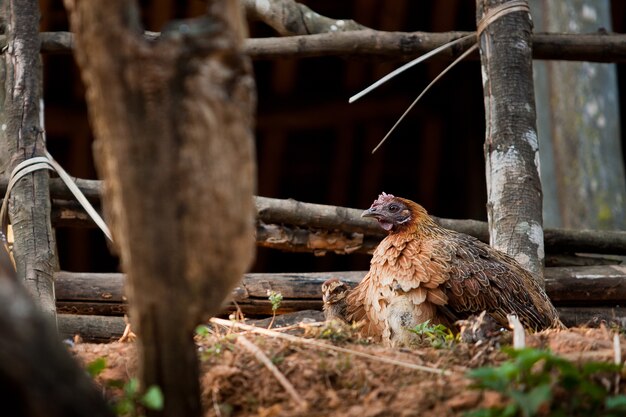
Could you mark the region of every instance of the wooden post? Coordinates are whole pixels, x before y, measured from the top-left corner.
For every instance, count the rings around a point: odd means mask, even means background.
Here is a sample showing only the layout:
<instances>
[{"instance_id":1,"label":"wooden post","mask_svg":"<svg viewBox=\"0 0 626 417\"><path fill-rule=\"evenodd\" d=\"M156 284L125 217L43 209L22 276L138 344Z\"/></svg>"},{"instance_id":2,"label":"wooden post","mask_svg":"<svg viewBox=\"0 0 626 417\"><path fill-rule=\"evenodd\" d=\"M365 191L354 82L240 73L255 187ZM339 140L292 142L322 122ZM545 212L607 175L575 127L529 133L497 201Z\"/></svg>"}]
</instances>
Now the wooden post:
<instances>
[{"instance_id":1,"label":"wooden post","mask_svg":"<svg viewBox=\"0 0 626 417\"><path fill-rule=\"evenodd\" d=\"M532 24L529 11L517 10L490 21L480 35L480 49L486 119L485 155L488 198L487 207L491 245L511 255L533 274L539 283L543 285L542 270L544 255L542 219L542 194L538 168L539 159L532 72L532 51L531 46ZM479 28L487 15L498 7L512 1L492 0L477 0L477 19ZM525 1L514 2L528 6Z\"/></svg>"},{"instance_id":2,"label":"wooden post","mask_svg":"<svg viewBox=\"0 0 626 417\"><path fill-rule=\"evenodd\" d=\"M241 50L246 28L238 2L233 0L210 1L206 16L169 26L157 41L150 42L143 38L136 1L118 0L66 0L71 26L76 36L76 56L85 83L90 116L96 137L96 166L104 181L104 208L129 279L128 292L132 326L139 336L140 376L143 386L158 385L164 393L164 416L202 416L196 349L193 339L194 329L201 320L219 312L224 301L252 261L254 250L254 201L255 170L252 128L255 93L250 62Z\"/></svg>"},{"instance_id":3,"label":"wooden post","mask_svg":"<svg viewBox=\"0 0 626 417\"><path fill-rule=\"evenodd\" d=\"M3 89L0 93L0 167L7 178L15 166L26 159L44 155L45 145L40 119L41 79L39 48L39 9L37 0L2 0L1 7L3 32L8 36L7 46L0 60ZM23 280L29 290L37 299L44 312L54 321L56 313L53 280L53 274L58 269L55 240L50 220L49 174L45 169L27 175L18 182L12 191L9 206L9 213L14 235L14 253L19 279Z\"/></svg>"}]
</instances>

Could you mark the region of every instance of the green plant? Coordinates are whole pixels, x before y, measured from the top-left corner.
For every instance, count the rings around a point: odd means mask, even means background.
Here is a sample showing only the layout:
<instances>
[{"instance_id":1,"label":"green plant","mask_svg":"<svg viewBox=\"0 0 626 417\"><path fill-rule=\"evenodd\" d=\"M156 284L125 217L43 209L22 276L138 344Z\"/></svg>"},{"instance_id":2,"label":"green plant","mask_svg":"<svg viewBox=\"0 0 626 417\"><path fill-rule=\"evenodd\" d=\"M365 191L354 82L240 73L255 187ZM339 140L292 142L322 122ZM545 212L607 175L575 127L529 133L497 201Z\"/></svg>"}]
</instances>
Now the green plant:
<instances>
[{"instance_id":1,"label":"green plant","mask_svg":"<svg viewBox=\"0 0 626 417\"><path fill-rule=\"evenodd\" d=\"M206 337L210 335L211 333L211 331L208 326L204 325L198 325L195 330L195 334L198 336L202 337Z\"/></svg>"},{"instance_id":2,"label":"green plant","mask_svg":"<svg viewBox=\"0 0 626 417\"><path fill-rule=\"evenodd\" d=\"M475 381L474 388L492 390L502 394L507 401L506 405L485 409L480 409L467 414L468 417L514 417L549 416L554 417L593 416L614 417L626 415L626 395L612 395L606 383L621 370L621 366L603 362L590 362L579 365L545 350L530 348L516 350L509 348L503 350L512 358L496 367L484 367L469 371L468 376Z\"/></svg>"},{"instance_id":3,"label":"green plant","mask_svg":"<svg viewBox=\"0 0 626 417\"><path fill-rule=\"evenodd\" d=\"M429 341L432 347L439 348L450 347L455 340L455 336L450 329L441 324L431 324L429 319L411 329L407 329L411 332L419 336L421 340L425 340Z\"/></svg>"},{"instance_id":4,"label":"green plant","mask_svg":"<svg viewBox=\"0 0 626 417\"><path fill-rule=\"evenodd\" d=\"M272 307L272 318L269 325L268 324L268 328L271 328L274 322L276 316L276 312L279 308L283 300L283 296L280 292L276 292L272 290L267 290L267 295Z\"/></svg>"},{"instance_id":5,"label":"green plant","mask_svg":"<svg viewBox=\"0 0 626 417\"><path fill-rule=\"evenodd\" d=\"M163 406L163 394L159 387L155 385L150 386L146 391L142 393L139 387L139 381L135 378L131 378L126 382L115 380L107 381L106 386L113 388L118 388L122 390L122 396L113 401L112 406L118 416L138 417L142 416L141 409L143 408L153 410L162 410ZM105 358L98 358L87 364L86 369L89 374L94 378L102 373L106 368L106 362Z\"/></svg>"},{"instance_id":6,"label":"green plant","mask_svg":"<svg viewBox=\"0 0 626 417\"><path fill-rule=\"evenodd\" d=\"M163 406L163 396L159 387L155 385L150 386L143 394L139 388L139 383L136 378L132 378L122 386L123 390L123 396L118 399L114 405L114 409L118 416L138 417L142 415L139 411L142 408L153 410L162 410Z\"/></svg>"}]
</instances>

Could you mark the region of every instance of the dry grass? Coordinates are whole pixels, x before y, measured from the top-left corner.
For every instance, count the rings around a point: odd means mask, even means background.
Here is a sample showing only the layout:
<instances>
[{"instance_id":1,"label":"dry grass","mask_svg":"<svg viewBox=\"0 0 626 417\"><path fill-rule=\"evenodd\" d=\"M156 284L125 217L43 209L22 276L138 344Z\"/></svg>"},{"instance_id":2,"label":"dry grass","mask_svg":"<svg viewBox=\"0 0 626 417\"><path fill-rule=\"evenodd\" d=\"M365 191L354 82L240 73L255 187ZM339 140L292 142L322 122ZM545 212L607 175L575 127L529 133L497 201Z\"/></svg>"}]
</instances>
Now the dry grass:
<instances>
[{"instance_id":1,"label":"dry grass","mask_svg":"<svg viewBox=\"0 0 626 417\"><path fill-rule=\"evenodd\" d=\"M207 335L196 336L202 367L201 378L203 399L207 416L345 416L364 417L387 416L461 416L467 411L480 406L498 405L502 400L497 393L483 393L468 389L470 382L464 374L470 368L501 363L506 357L500 352L499 345L510 343L510 335L506 334L498 340L477 345L456 343L450 348L443 349L421 346L400 349L383 347L359 336L357 329L332 323L321 325L307 323L278 331L308 340L316 340L315 344L213 325ZM574 328L562 331L547 331L527 336L527 346L545 348L573 360L600 360L612 362L614 358L613 333L607 329ZM107 359L107 368L97 379L102 384L111 379L126 379L135 373L136 361L132 344L111 343L106 345L78 344L74 347L75 354L86 363L101 357ZM247 344L236 342L241 334L256 347L289 382L296 394L288 392L278 378ZM446 375L420 371L401 364L410 364L447 371ZM319 341L339 347L339 351L318 346ZM621 336L621 346L626 348L626 340Z\"/></svg>"}]
</instances>

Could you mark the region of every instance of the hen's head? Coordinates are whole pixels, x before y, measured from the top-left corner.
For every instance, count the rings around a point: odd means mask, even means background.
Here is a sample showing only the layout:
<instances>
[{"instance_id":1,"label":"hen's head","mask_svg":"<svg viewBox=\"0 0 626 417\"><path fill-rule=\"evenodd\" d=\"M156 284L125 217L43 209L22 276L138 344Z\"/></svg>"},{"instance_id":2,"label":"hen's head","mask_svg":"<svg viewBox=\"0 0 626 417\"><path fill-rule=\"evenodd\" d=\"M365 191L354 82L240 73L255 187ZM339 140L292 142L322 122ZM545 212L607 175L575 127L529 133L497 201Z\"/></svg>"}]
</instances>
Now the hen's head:
<instances>
[{"instance_id":1,"label":"hen's head","mask_svg":"<svg viewBox=\"0 0 626 417\"><path fill-rule=\"evenodd\" d=\"M372 204L370 208L364 211L361 216L364 217L371 217L375 218L383 229L390 232L403 230L421 219L427 219L429 218L425 209L412 201L397 197L383 192Z\"/></svg>"}]
</instances>

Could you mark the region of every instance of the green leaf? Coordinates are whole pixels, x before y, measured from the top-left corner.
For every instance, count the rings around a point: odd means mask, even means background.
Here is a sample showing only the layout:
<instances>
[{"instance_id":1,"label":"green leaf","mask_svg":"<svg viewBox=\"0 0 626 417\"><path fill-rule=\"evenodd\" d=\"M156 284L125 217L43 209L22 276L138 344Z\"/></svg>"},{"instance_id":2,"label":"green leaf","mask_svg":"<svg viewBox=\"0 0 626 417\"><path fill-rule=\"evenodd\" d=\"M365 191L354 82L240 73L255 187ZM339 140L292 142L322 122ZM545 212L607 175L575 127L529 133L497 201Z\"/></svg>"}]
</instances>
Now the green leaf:
<instances>
[{"instance_id":1,"label":"green leaf","mask_svg":"<svg viewBox=\"0 0 626 417\"><path fill-rule=\"evenodd\" d=\"M583 375L587 376L595 373L606 372L618 372L621 370L621 366L613 363L607 362L588 362L583 365L582 370Z\"/></svg>"},{"instance_id":2,"label":"green leaf","mask_svg":"<svg viewBox=\"0 0 626 417\"><path fill-rule=\"evenodd\" d=\"M519 409L517 405L515 404L509 404L502 410L498 417L516 417L518 414Z\"/></svg>"},{"instance_id":3,"label":"green leaf","mask_svg":"<svg viewBox=\"0 0 626 417\"><path fill-rule=\"evenodd\" d=\"M125 393L128 397L132 397L137 394L139 386L139 381L135 378L130 378L128 382L125 384L124 389Z\"/></svg>"},{"instance_id":4,"label":"green leaf","mask_svg":"<svg viewBox=\"0 0 626 417\"><path fill-rule=\"evenodd\" d=\"M123 398L116 404L115 405L115 411L118 416L122 416L131 415L131 414L134 410L134 405L132 401L128 398Z\"/></svg>"},{"instance_id":5,"label":"green leaf","mask_svg":"<svg viewBox=\"0 0 626 417\"><path fill-rule=\"evenodd\" d=\"M535 416L541 405L545 403L551 399L552 391L550 384L543 384L533 388L527 393L522 393L518 391L512 391L510 394L513 399L518 405L525 417Z\"/></svg>"},{"instance_id":6,"label":"green leaf","mask_svg":"<svg viewBox=\"0 0 626 417\"><path fill-rule=\"evenodd\" d=\"M541 360L548 360L551 358L551 354L549 352L537 349L526 348L520 350L515 362L516 362L520 370L527 371L531 369L535 364Z\"/></svg>"},{"instance_id":7,"label":"green leaf","mask_svg":"<svg viewBox=\"0 0 626 417\"><path fill-rule=\"evenodd\" d=\"M86 369L88 373L92 378L98 376L105 368L106 370L106 362L105 358L101 357L87 364Z\"/></svg>"},{"instance_id":8,"label":"green leaf","mask_svg":"<svg viewBox=\"0 0 626 417\"><path fill-rule=\"evenodd\" d=\"M605 405L607 409L607 410L611 410L626 411L626 395L619 395L615 396L606 398Z\"/></svg>"},{"instance_id":9,"label":"green leaf","mask_svg":"<svg viewBox=\"0 0 626 417\"><path fill-rule=\"evenodd\" d=\"M496 408L483 408L481 409L475 410L468 412L464 413L464 417L497 417L501 415L501 410Z\"/></svg>"},{"instance_id":10,"label":"green leaf","mask_svg":"<svg viewBox=\"0 0 626 417\"><path fill-rule=\"evenodd\" d=\"M110 380L106 383L109 387L123 389L125 385L124 381L123 380L115 379L114 380Z\"/></svg>"},{"instance_id":11,"label":"green leaf","mask_svg":"<svg viewBox=\"0 0 626 417\"><path fill-rule=\"evenodd\" d=\"M476 380L476 385L480 388L485 388L494 390L499 392L503 392L508 384L509 384L517 373L517 366L509 362L495 368L489 367L478 368L468 372L469 377Z\"/></svg>"},{"instance_id":12,"label":"green leaf","mask_svg":"<svg viewBox=\"0 0 626 417\"><path fill-rule=\"evenodd\" d=\"M210 332L209 328L205 325L200 325L196 327L195 331L196 335L204 337L210 334Z\"/></svg>"},{"instance_id":13,"label":"green leaf","mask_svg":"<svg viewBox=\"0 0 626 417\"><path fill-rule=\"evenodd\" d=\"M160 388L155 385L151 385L148 389L145 394L141 398L139 402L147 408L153 410L162 410L164 401L162 392Z\"/></svg>"}]
</instances>

